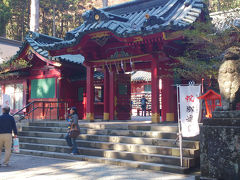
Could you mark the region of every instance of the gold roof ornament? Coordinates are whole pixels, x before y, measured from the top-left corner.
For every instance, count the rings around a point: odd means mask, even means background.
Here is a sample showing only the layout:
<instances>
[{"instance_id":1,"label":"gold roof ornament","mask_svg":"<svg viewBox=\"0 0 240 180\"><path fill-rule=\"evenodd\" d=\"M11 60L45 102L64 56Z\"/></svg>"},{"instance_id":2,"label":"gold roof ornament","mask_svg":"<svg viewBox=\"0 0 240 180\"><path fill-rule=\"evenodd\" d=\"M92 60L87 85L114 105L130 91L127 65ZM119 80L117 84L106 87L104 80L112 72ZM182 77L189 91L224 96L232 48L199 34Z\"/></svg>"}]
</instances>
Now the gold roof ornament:
<instances>
[{"instance_id":1,"label":"gold roof ornament","mask_svg":"<svg viewBox=\"0 0 240 180\"><path fill-rule=\"evenodd\" d=\"M145 18L148 19L150 18L150 15L149 14L145 14Z\"/></svg>"},{"instance_id":2,"label":"gold roof ornament","mask_svg":"<svg viewBox=\"0 0 240 180\"><path fill-rule=\"evenodd\" d=\"M89 6L89 9L94 9L93 5L91 4L89 4L88 8Z\"/></svg>"},{"instance_id":3,"label":"gold roof ornament","mask_svg":"<svg viewBox=\"0 0 240 180\"><path fill-rule=\"evenodd\" d=\"M97 14L94 16L96 18L94 19L98 21L100 18L101 17Z\"/></svg>"}]
</instances>

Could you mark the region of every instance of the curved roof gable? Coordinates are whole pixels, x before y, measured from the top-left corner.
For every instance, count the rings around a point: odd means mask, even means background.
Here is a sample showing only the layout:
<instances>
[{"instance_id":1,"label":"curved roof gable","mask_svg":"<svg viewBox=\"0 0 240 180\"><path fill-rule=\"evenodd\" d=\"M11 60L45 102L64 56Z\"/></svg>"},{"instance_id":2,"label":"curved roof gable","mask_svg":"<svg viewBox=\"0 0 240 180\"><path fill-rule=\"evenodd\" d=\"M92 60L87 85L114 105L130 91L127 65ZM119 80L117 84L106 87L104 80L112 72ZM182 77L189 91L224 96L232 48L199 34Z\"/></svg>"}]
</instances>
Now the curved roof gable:
<instances>
[{"instance_id":1,"label":"curved roof gable","mask_svg":"<svg viewBox=\"0 0 240 180\"><path fill-rule=\"evenodd\" d=\"M129 37L137 35L146 35L164 31L169 30L174 30L174 31L183 29L189 26L197 20L201 13L204 7L203 0L137 0L118 5L101 9L93 9L84 13L84 23L80 26L72 31L71 31L66 34L65 41L57 42L53 44L41 46L45 49L52 50L59 49L77 44L85 34L98 31L104 30L108 30L112 32L117 36L122 37Z\"/></svg>"},{"instance_id":2,"label":"curved roof gable","mask_svg":"<svg viewBox=\"0 0 240 180\"><path fill-rule=\"evenodd\" d=\"M48 51L43 49L42 46L46 46L50 44L52 44L63 41L63 39L58 38L50 36L44 34L40 34L35 32L29 32L29 33L25 38L25 40L20 49L17 53L13 58L14 59L16 59L24 50L26 46L27 45L31 46L33 50L43 57L50 60L54 61L63 62L68 62L78 64L83 64L84 58L83 56L79 55L66 55L51 57L49 56Z\"/></svg>"}]
</instances>

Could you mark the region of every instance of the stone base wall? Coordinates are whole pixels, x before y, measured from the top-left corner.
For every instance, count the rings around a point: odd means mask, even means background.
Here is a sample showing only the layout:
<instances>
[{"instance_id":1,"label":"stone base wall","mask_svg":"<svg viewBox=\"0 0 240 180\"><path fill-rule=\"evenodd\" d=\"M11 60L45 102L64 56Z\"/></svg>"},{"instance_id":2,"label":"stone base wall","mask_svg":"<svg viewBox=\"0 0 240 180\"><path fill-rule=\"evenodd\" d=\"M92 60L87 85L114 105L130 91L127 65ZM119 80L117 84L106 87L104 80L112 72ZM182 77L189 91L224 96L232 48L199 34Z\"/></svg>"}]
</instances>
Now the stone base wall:
<instances>
[{"instance_id":1,"label":"stone base wall","mask_svg":"<svg viewBox=\"0 0 240 180\"><path fill-rule=\"evenodd\" d=\"M203 180L203 177L220 179L229 180L240 180L240 116L233 118L235 117L228 118L231 113L229 111L224 114L224 112L214 113L218 115L216 115L211 119L205 119L201 128L200 145L200 149L201 175Z\"/></svg>"}]
</instances>

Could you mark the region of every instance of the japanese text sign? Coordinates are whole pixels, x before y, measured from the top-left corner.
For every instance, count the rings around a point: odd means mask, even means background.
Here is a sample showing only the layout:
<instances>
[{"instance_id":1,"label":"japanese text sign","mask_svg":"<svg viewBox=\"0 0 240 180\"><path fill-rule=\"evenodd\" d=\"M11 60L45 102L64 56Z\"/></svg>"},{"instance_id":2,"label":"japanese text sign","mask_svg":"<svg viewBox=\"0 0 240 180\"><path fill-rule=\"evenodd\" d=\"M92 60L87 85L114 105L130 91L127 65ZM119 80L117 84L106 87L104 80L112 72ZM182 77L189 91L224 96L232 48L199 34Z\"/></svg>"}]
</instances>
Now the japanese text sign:
<instances>
[{"instance_id":1,"label":"japanese text sign","mask_svg":"<svg viewBox=\"0 0 240 180\"><path fill-rule=\"evenodd\" d=\"M198 98L196 98L200 96L200 86L179 86L180 107L180 116L182 131L182 136L185 137L192 137L198 135L199 133L200 132L198 123L200 114L200 102Z\"/></svg>"}]
</instances>

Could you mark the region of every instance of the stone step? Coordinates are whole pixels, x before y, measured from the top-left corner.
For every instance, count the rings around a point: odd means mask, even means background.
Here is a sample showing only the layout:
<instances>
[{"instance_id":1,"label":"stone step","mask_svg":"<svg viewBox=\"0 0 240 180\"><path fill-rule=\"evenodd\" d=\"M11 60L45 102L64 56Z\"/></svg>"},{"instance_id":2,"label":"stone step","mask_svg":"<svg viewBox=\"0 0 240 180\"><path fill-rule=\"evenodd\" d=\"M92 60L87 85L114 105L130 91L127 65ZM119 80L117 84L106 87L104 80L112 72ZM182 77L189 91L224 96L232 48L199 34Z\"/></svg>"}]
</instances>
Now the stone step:
<instances>
[{"instance_id":1,"label":"stone step","mask_svg":"<svg viewBox=\"0 0 240 180\"><path fill-rule=\"evenodd\" d=\"M158 146L179 147L179 142L177 141L176 143L176 139L172 139L148 138L138 137L120 136L116 136L98 135L80 134L78 138L85 140L92 141L90 140L96 141L113 142L118 143L137 144L153 145ZM195 141L187 140L183 140L183 147L186 148L199 149L199 142Z\"/></svg>"},{"instance_id":2,"label":"stone step","mask_svg":"<svg viewBox=\"0 0 240 180\"><path fill-rule=\"evenodd\" d=\"M87 161L91 162L108 164L134 168L147 169L152 170L169 172L174 173L181 173L183 174L188 172L189 170L188 168L171 165L162 164L150 163L135 161L126 160L109 158L100 157L83 155L72 155L64 153L50 152L33 150L21 149L20 153L29 155L42 156L56 158L67 159L76 160Z\"/></svg>"},{"instance_id":3,"label":"stone step","mask_svg":"<svg viewBox=\"0 0 240 180\"><path fill-rule=\"evenodd\" d=\"M20 131L19 133L18 131L18 136L21 136L34 137L32 138L37 137L52 138L64 138L66 133L62 133L48 132L32 131Z\"/></svg>"},{"instance_id":4,"label":"stone step","mask_svg":"<svg viewBox=\"0 0 240 180\"><path fill-rule=\"evenodd\" d=\"M152 154L142 153L122 152L122 151L99 149L91 148L79 147L78 149L81 155L100 156L98 157L112 158L128 160L133 160L151 163L163 164L171 165L180 166L180 161L179 157L170 156L164 155ZM32 144L26 143L20 143L20 148L23 149L35 150L44 151L57 152L64 153L68 153L70 152L70 148L66 146L59 146L47 144L38 144L30 143ZM195 159L191 158L184 157L183 160L183 166L186 167L190 168L195 166Z\"/></svg>"},{"instance_id":5,"label":"stone step","mask_svg":"<svg viewBox=\"0 0 240 180\"><path fill-rule=\"evenodd\" d=\"M111 124L93 123L79 123L80 127L92 129L96 129L101 130L105 129L124 130L134 130L149 131L153 131L170 132L178 132L178 127L176 124L170 125L149 125L143 124L145 125L139 124ZM68 123L66 122L59 122L61 123L55 122L32 122L34 123L29 123L29 126L51 127L67 127Z\"/></svg>"},{"instance_id":6,"label":"stone step","mask_svg":"<svg viewBox=\"0 0 240 180\"><path fill-rule=\"evenodd\" d=\"M83 140L77 139L78 147L87 147L101 149L107 149L111 150L124 151L140 153L157 154L173 156L180 156L179 149L180 148L168 147L164 146L144 145L129 144L121 143L104 142L98 141L89 141ZM44 144L49 144L58 146L59 145L67 145L65 139L44 138L23 137L19 136L20 143L21 142L27 143ZM183 148L183 156L188 157L198 157L199 155L199 150L193 149Z\"/></svg>"},{"instance_id":7,"label":"stone step","mask_svg":"<svg viewBox=\"0 0 240 180\"><path fill-rule=\"evenodd\" d=\"M67 126L65 127L49 127L33 126L23 126L22 129L22 131L32 131L43 132L47 132L62 133L66 133L67 131Z\"/></svg>"},{"instance_id":8,"label":"stone step","mask_svg":"<svg viewBox=\"0 0 240 180\"><path fill-rule=\"evenodd\" d=\"M178 143L176 143L175 139L169 139L149 138L134 137L120 136L114 136L100 135L96 135L80 134L78 138L79 139L90 141L98 141L107 142L118 143L137 144L154 145L159 146L178 147ZM64 138L65 134L65 133L42 132L29 131L23 131L18 133L20 137L21 136L25 136L35 138L33 137L46 138L44 139L51 138ZM199 149L199 142L195 141L185 140L183 140L183 148L186 148Z\"/></svg>"},{"instance_id":9,"label":"stone step","mask_svg":"<svg viewBox=\"0 0 240 180\"><path fill-rule=\"evenodd\" d=\"M101 135L112 135L121 136L140 137L161 138L166 139L176 139L177 137L177 133L173 132L168 132L150 131L131 130L119 130L107 129L95 130L97 129L80 128L80 133L82 134ZM35 131L50 132L65 133L67 132L67 128L59 127L45 127L29 126L26 126L22 127L23 132L24 131Z\"/></svg>"},{"instance_id":10,"label":"stone step","mask_svg":"<svg viewBox=\"0 0 240 180\"><path fill-rule=\"evenodd\" d=\"M114 130L110 129L102 130L89 129L85 128L86 129L82 128L80 130L81 134L99 135L110 135L121 136L138 137L158 138L172 139L176 139L177 137L177 133L168 132L150 131L131 130Z\"/></svg>"},{"instance_id":11,"label":"stone step","mask_svg":"<svg viewBox=\"0 0 240 180\"><path fill-rule=\"evenodd\" d=\"M156 125L149 125L127 124L126 125L122 124L82 124L79 126L91 129L100 129L98 130L104 129L121 130L131 130L148 131L153 131L170 132L178 132L178 127L174 125L171 126L167 125L162 126Z\"/></svg>"},{"instance_id":12,"label":"stone step","mask_svg":"<svg viewBox=\"0 0 240 180\"><path fill-rule=\"evenodd\" d=\"M161 132L170 133L174 134L178 132L178 127L176 123L172 124L173 125L163 124L160 125L152 124L147 125L143 124L108 124L90 123L84 122L86 123L79 123L80 127L81 127L83 132L81 133L85 133L87 131L91 132L93 134L98 134L93 130L92 129L99 130L100 135L101 134L106 134L106 131L110 130L114 133L118 130L135 130L144 132L145 131ZM45 127L50 128L48 129L44 129L44 131L49 131L49 129L51 129L50 131L53 132L60 128L60 132L66 132L68 123L64 121L63 122L59 121L61 122L39 122L29 123L29 127L34 126L32 127ZM184 140L197 141L199 141L200 137L196 136L194 137L187 138L183 137ZM127 132L121 131L122 135L123 134ZM172 135L175 137L176 139L176 135ZM36 128L34 128L35 130L37 132ZM92 130L86 130L86 129L90 129ZM165 139L170 139L168 138L167 138ZM42 130L41 128L40 131Z\"/></svg>"},{"instance_id":13,"label":"stone step","mask_svg":"<svg viewBox=\"0 0 240 180\"><path fill-rule=\"evenodd\" d=\"M66 121L52 122L48 122L50 121L46 122L42 121L44 122L29 122L29 126L45 127L61 127L66 128L68 126L68 122Z\"/></svg>"}]
</instances>

